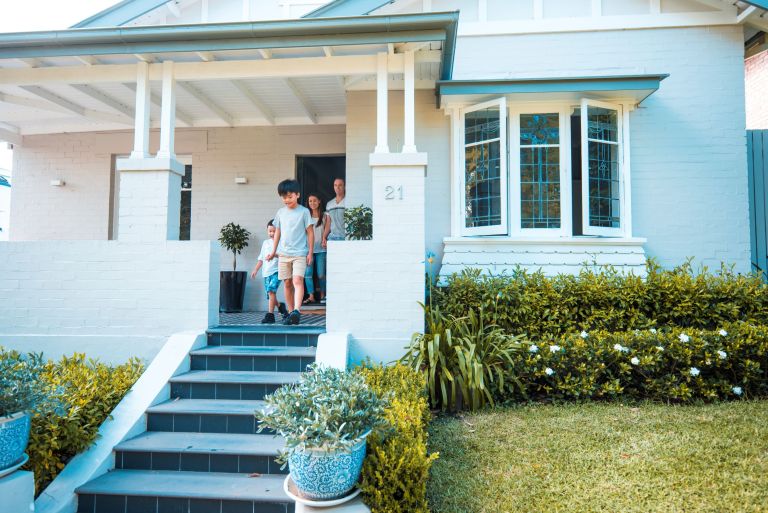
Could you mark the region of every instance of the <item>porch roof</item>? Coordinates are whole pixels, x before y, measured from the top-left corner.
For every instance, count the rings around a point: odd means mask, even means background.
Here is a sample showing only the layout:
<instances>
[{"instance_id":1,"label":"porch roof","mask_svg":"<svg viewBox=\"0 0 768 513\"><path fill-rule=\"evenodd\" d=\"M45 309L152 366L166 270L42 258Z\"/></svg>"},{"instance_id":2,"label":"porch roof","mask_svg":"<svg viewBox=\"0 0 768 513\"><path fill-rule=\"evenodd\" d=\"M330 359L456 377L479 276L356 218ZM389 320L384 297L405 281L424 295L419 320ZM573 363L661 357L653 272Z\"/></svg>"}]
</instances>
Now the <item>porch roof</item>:
<instances>
[{"instance_id":1,"label":"porch roof","mask_svg":"<svg viewBox=\"0 0 768 513\"><path fill-rule=\"evenodd\" d=\"M137 61L148 62L153 97L152 120L160 120L159 92L163 61L173 60L178 89L176 114L181 126L245 126L280 124L344 123L347 89L375 89L376 54L389 53L389 70L396 88L402 77L404 51L415 51L416 87L433 88L436 80L451 78L458 12L440 13L166 26L87 28L39 32L0 34L0 139L13 141L23 134L122 129L133 126Z\"/></svg>"},{"instance_id":2,"label":"porch roof","mask_svg":"<svg viewBox=\"0 0 768 513\"><path fill-rule=\"evenodd\" d=\"M488 97L504 95L523 100L576 99L583 95L593 96L597 99L614 99L633 100L640 103L659 88L660 82L670 75L666 74L641 75L543 78L497 79L481 80L440 80L436 85L438 101L442 102L448 96L454 102L480 101Z\"/></svg>"}]
</instances>

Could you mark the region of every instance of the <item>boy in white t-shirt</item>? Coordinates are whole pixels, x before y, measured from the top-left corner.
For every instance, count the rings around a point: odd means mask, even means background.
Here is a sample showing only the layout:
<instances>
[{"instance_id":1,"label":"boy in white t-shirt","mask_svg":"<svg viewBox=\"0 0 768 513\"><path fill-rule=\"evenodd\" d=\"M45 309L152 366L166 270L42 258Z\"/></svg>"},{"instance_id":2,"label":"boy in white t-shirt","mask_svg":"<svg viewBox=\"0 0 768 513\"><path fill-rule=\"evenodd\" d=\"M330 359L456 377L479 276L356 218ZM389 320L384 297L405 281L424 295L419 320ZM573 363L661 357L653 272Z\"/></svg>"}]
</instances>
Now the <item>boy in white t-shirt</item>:
<instances>
[{"instance_id":1,"label":"boy in white t-shirt","mask_svg":"<svg viewBox=\"0 0 768 513\"><path fill-rule=\"evenodd\" d=\"M262 320L261 324L271 324L275 323L274 309L277 307L284 318L288 313L283 303L278 303L276 294L280 284L278 277L278 263L277 259L267 260L267 256L271 255L274 249L274 238L276 230L272 220L269 220L267 227L268 238L263 243L258 258L258 260L251 274L251 278L255 279L259 270L263 266L262 276L263 275L265 289L269 299L269 303L268 312Z\"/></svg>"}]
</instances>

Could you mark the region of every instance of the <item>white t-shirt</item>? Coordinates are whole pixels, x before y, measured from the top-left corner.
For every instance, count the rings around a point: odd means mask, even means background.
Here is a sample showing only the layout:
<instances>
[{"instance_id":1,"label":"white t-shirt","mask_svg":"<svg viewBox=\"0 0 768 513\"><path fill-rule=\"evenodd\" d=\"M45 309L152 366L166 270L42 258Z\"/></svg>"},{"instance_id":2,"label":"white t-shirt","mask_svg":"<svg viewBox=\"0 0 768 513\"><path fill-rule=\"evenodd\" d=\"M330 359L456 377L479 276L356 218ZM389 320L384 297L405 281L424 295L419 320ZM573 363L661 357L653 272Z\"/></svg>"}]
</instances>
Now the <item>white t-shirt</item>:
<instances>
[{"instance_id":1,"label":"white t-shirt","mask_svg":"<svg viewBox=\"0 0 768 513\"><path fill-rule=\"evenodd\" d=\"M257 260L261 260L263 262L262 271L262 276L265 278L273 274L278 272L278 258L276 257L269 261L265 258L272 253L274 246L274 239L266 239L263 243Z\"/></svg>"},{"instance_id":2,"label":"white t-shirt","mask_svg":"<svg viewBox=\"0 0 768 513\"><path fill-rule=\"evenodd\" d=\"M286 207L281 208L276 214L274 218L274 226L280 229L281 233L277 251L278 255L289 256L307 256L309 252L308 239L306 229L312 225L310 210L299 204L293 209Z\"/></svg>"},{"instance_id":3,"label":"white t-shirt","mask_svg":"<svg viewBox=\"0 0 768 513\"><path fill-rule=\"evenodd\" d=\"M330 222L330 216L325 212L324 217L323 223L319 228L317 225L318 217L312 217L312 220L314 232L314 244L313 253L322 253L326 252L326 249L322 247L322 234L326 227L326 223Z\"/></svg>"},{"instance_id":4,"label":"white t-shirt","mask_svg":"<svg viewBox=\"0 0 768 513\"><path fill-rule=\"evenodd\" d=\"M326 210L331 218L331 231L329 234L329 238L337 239L344 239L346 235L345 230L344 214L345 206L345 199L343 199L339 202L337 202L335 197L327 202Z\"/></svg>"}]
</instances>

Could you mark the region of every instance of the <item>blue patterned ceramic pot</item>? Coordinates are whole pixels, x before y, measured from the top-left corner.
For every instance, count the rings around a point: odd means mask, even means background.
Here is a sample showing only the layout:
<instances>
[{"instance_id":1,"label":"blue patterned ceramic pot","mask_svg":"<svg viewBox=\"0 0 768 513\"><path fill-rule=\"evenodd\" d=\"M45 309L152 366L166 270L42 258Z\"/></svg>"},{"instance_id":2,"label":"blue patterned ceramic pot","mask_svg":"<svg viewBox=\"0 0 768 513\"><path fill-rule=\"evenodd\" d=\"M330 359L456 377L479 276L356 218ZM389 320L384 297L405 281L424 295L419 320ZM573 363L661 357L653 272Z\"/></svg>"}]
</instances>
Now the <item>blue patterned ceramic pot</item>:
<instances>
[{"instance_id":1,"label":"blue patterned ceramic pot","mask_svg":"<svg viewBox=\"0 0 768 513\"><path fill-rule=\"evenodd\" d=\"M344 451L328 451L321 448L317 448L293 451L288 457L290 473L292 479L301 493L305 498L319 500L332 500L343 496L353 489L359 478L366 451L368 432L362 436L350 450Z\"/></svg>"},{"instance_id":2,"label":"blue patterned ceramic pot","mask_svg":"<svg viewBox=\"0 0 768 513\"><path fill-rule=\"evenodd\" d=\"M29 414L22 412L13 414L9 417L0 417L0 470L10 467L21 459L27 446L29 438L31 423L31 418Z\"/></svg>"}]
</instances>

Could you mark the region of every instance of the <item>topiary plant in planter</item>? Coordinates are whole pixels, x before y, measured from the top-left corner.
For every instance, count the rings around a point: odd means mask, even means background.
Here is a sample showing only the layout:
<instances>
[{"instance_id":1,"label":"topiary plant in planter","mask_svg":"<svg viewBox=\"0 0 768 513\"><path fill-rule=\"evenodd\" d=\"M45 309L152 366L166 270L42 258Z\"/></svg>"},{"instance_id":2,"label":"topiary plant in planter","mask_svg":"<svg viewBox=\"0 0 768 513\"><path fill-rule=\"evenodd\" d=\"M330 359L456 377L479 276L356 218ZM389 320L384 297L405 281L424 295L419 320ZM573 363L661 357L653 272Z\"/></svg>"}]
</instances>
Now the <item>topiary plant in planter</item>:
<instances>
[{"instance_id":1,"label":"topiary plant in planter","mask_svg":"<svg viewBox=\"0 0 768 513\"><path fill-rule=\"evenodd\" d=\"M221 228L219 241L223 247L233 253L233 271L221 271L220 276L220 311L229 312L240 312L243 308L245 289L247 278L247 272L243 271L238 272L236 269L237 264L236 259L238 254L249 245L250 232L239 225L234 223L229 223Z\"/></svg>"},{"instance_id":2,"label":"topiary plant in planter","mask_svg":"<svg viewBox=\"0 0 768 513\"><path fill-rule=\"evenodd\" d=\"M63 404L57 390L48 390L42 376L45 369L45 363L42 358L42 354L32 354L25 355L12 351L0 358L0 476L26 463L27 458L25 452L29 438L32 414L55 410Z\"/></svg>"},{"instance_id":3,"label":"topiary plant in planter","mask_svg":"<svg viewBox=\"0 0 768 513\"><path fill-rule=\"evenodd\" d=\"M276 461L289 464L290 476L305 499L332 500L345 495L353 489L359 477L366 451L366 438L373 431L381 431L386 426L385 411L390 402L390 395L379 397L367 384L361 374L313 365L303 374L297 383L284 386L265 398L267 404L264 410L256 412L256 417L261 423L259 430L270 428L285 439L285 449Z\"/></svg>"}]
</instances>

